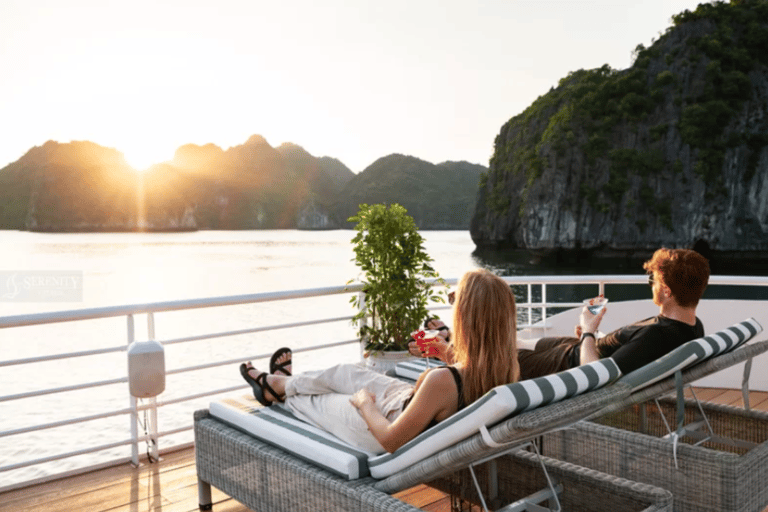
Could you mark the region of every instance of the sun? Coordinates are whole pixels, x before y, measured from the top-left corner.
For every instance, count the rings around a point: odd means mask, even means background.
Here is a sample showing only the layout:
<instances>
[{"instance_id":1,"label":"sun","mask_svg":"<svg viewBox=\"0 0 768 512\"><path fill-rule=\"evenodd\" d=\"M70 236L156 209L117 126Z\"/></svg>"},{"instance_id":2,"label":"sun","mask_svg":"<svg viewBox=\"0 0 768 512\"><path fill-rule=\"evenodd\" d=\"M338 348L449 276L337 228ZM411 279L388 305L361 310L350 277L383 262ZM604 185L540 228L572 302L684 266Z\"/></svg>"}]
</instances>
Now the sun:
<instances>
[{"instance_id":1,"label":"sun","mask_svg":"<svg viewBox=\"0 0 768 512\"><path fill-rule=\"evenodd\" d=\"M129 146L125 146L123 152L126 162L139 173L145 172L152 166L162 162L168 160L166 149L153 147L141 144Z\"/></svg>"}]
</instances>

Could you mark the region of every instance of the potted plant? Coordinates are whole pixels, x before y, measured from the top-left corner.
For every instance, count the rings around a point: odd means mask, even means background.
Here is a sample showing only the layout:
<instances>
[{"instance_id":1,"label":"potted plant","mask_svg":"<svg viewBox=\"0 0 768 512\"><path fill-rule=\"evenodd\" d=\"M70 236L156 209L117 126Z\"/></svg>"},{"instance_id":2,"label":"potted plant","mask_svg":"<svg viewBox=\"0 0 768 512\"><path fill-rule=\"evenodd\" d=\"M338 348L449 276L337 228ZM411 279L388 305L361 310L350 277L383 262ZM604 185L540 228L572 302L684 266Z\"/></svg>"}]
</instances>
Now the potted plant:
<instances>
[{"instance_id":1,"label":"potted plant","mask_svg":"<svg viewBox=\"0 0 768 512\"><path fill-rule=\"evenodd\" d=\"M427 306L430 301L444 301L440 293L427 283L427 279L436 279L444 284L431 264L432 260L424 248L424 240L419 233L414 221L405 208L398 204L385 205L381 204L369 205L361 204L357 215L349 218L349 222L356 222L356 235L352 240L355 256L354 260L361 270L359 280L363 285L363 294L355 296L350 300L359 311L352 319L357 322L359 336L370 365L377 366L368 355L405 351L404 358L408 357L407 348L411 332L418 329L429 313Z\"/></svg>"}]
</instances>

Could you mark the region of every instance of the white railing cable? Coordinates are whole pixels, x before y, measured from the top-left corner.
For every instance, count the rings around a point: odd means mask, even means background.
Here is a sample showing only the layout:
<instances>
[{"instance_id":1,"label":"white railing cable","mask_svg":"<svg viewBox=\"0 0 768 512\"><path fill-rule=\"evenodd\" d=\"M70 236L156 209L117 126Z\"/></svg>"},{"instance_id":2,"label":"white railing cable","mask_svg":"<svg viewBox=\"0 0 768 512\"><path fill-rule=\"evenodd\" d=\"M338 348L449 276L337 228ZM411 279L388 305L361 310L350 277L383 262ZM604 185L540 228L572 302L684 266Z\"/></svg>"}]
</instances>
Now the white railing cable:
<instances>
[{"instance_id":1,"label":"white railing cable","mask_svg":"<svg viewBox=\"0 0 768 512\"><path fill-rule=\"evenodd\" d=\"M47 313L40 313L0 317L0 328L5 328L94 319L151 313L239 305L324 296L359 291L362 287L361 283L352 285L322 288L231 296L140 304L62 311Z\"/></svg>"},{"instance_id":2,"label":"white railing cable","mask_svg":"<svg viewBox=\"0 0 768 512\"><path fill-rule=\"evenodd\" d=\"M129 382L127 377L125 377L101 381L93 382L47 389L23 393L12 395L0 396L0 402L12 401L36 397L45 395L62 393L72 391Z\"/></svg>"},{"instance_id":3,"label":"white railing cable","mask_svg":"<svg viewBox=\"0 0 768 512\"><path fill-rule=\"evenodd\" d=\"M187 342L242 335L282 329L310 326L341 321L348 321L352 319L351 314L350 316L322 319L261 327L258 327L231 331L212 333L201 335L178 338L167 340L162 342L164 346Z\"/></svg>"}]
</instances>

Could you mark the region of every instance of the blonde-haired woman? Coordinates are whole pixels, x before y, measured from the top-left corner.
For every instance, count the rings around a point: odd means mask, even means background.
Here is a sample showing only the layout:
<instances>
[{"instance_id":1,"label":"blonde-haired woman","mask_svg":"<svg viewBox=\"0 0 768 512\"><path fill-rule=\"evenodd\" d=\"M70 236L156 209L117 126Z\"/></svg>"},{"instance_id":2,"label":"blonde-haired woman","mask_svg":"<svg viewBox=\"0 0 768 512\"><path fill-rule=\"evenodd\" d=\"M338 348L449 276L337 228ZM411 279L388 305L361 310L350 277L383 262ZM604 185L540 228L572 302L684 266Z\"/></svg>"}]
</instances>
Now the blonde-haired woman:
<instances>
[{"instance_id":1,"label":"blonde-haired woman","mask_svg":"<svg viewBox=\"0 0 768 512\"><path fill-rule=\"evenodd\" d=\"M453 315L454 363L448 366L429 370L421 375L415 386L352 364L338 365L329 369L288 376L260 372L248 364L241 365L241 373L253 388L255 397L265 406L277 401L299 418L326 430L358 448L377 453L394 451L431 426L449 417L494 387L517 381L520 375L516 354L516 312L514 295L506 282L488 271L480 269L465 274L458 285Z\"/></svg>"}]
</instances>

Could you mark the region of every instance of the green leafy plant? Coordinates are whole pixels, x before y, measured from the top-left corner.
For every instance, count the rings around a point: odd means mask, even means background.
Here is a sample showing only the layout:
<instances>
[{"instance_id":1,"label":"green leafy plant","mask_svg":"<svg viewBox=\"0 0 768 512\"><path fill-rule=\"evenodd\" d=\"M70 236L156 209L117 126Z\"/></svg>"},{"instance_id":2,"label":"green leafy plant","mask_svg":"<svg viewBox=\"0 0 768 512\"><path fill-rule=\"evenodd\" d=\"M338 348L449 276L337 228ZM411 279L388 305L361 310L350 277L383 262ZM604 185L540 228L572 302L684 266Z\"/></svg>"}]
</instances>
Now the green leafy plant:
<instances>
[{"instance_id":1,"label":"green leafy plant","mask_svg":"<svg viewBox=\"0 0 768 512\"><path fill-rule=\"evenodd\" d=\"M357 215L349 218L349 222L356 222L356 234L352 241L354 245L355 261L361 272L359 279L363 286L364 297L354 296L350 301L359 311L352 319L358 322L358 334L368 352L406 350L411 332L417 329L429 313L427 306L430 301L437 302L444 301L440 293L427 283L426 279L436 279L445 284L431 265L432 259L425 250L423 237L419 234L413 219L401 205L361 204Z\"/></svg>"}]
</instances>

